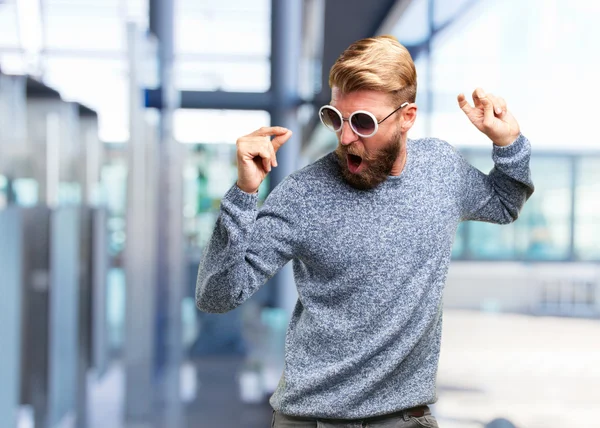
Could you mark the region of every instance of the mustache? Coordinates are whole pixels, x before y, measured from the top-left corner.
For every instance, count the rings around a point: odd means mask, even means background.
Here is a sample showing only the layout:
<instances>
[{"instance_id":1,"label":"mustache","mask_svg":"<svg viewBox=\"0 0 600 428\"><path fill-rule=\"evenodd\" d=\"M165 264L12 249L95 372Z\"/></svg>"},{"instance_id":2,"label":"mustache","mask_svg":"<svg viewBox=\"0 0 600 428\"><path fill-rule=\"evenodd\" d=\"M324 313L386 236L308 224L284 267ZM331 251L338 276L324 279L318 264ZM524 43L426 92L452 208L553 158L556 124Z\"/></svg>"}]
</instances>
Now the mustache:
<instances>
[{"instance_id":1,"label":"mustache","mask_svg":"<svg viewBox=\"0 0 600 428\"><path fill-rule=\"evenodd\" d=\"M356 148L352 146L343 146L339 143L337 150L339 154L344 156L348 155L352 155L360 157L364 161L368 161L366 162L372 161L377 158L377 156L380 152L370 154L360 150L356 150Z\"/></svg>"},{"instance_id":2,"label":"mustache","mask_svg":"<svg viewBox=\"0 0 600 428\"><path fill-rule=\"evenodd\" d=\"M351 155L358 156L364 161L372 163L378 161L382 159L393 159L397 156L397 152L393 146L389 146L375 151L367 152L363 150L357 150L353 145L345 146L338 144L336 150L338 154L344 156Z\"/></svg>"}]
</instances>

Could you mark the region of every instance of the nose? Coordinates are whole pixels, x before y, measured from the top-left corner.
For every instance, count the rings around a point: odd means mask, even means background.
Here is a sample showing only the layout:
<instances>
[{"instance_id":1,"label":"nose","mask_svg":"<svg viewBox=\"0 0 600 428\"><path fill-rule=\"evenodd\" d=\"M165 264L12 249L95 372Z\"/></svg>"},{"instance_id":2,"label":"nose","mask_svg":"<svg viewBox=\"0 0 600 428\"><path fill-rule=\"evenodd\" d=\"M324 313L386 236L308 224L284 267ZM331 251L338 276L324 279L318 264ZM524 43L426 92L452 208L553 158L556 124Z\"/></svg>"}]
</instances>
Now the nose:
<instances>
[{"instance_id":1,"label":"nose","mask_svg":"<svg viewBox=\"0 0 600 428\"><path fill-rule=\"evenodd\" d=\"M348 145L354 142L358 139L358 137L351 127L348 121L343 121L342 128L341 128L339 137L341 145Z\"/></svg>"}]
</instances>

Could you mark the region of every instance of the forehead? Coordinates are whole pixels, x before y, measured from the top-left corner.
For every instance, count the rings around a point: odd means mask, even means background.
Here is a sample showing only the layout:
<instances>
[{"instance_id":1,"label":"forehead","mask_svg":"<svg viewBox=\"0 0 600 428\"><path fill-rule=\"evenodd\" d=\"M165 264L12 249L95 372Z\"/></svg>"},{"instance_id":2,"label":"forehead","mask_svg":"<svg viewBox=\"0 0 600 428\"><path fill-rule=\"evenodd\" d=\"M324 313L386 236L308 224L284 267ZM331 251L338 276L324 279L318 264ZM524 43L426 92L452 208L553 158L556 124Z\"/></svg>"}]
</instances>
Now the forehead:
<instances>
[{"instance_id":1,"label":"forehead","mask_svg":"<svg viewBox=\"0 0 600 428\"><path fill-rule=\"evenodd\" d=\"M361 90L344 93L339 88L334 86L332 89L331 101L331 105L342 111L348 110L349 113L358 110L363 110L374 111L391 107L391 99L390 95L384 92L371 90Z\"/></svg>"}]
</instances>

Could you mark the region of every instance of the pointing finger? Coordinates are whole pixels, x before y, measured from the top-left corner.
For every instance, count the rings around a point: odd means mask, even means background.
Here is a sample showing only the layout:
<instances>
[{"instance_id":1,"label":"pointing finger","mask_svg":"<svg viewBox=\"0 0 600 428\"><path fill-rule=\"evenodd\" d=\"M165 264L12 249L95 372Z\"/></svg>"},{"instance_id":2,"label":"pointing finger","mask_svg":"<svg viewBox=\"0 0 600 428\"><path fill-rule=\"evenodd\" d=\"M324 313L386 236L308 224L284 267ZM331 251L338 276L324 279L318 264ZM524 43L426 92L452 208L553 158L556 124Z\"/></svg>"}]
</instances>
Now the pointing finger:
<instances>
[{"instance_id":1,"label":"pointing finger","mask_svg":"<svg viewBox=\"0 0 600 428\"><path fill-rule=\"evenodd\" d=\"M282 145L289 140L289 139L292 135L292 131L286 129L286 133L276 136L271 142L273 146L275 152L277 152ZM284 129L286 128L281 128Z\"/></svg>"},{"instance_id":2,"label":"pointing finger","mask_svg":"<svg viewBox=\"0 0 600 428\"><path fill-rule=\"evenodd\" d=\"M262 127L254 132L250 135L263 136L276 136L283 135L290 130L287 129L287 128L276 126L272 127Z\"/></svg>"}]
</instances>

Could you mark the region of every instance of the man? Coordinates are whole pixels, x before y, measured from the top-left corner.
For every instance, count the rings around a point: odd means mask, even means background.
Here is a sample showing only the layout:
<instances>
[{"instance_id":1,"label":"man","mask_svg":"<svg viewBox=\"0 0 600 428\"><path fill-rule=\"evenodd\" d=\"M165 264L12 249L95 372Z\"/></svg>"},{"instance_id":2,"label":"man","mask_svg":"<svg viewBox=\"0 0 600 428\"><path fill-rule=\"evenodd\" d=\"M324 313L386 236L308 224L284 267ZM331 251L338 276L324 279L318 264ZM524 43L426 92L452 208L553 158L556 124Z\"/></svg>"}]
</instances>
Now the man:
<instances>
[{"instance_id":1,"label":"man","mask_svg":"<svg viewBox=\"0 0 600 428\"><path fill-rule=\"evenodd\" d=\"M284 373L269 403L274 407L274 427L376 426L381 427L438 427L427 405L436 402L436 377L442 329L442 295L456 229L461 221L478 220L499 223L513 222L533 190L529 169L530 146L503 99L476 88L472 107L461 93L457 102L472 123L492 140L495 166L487 176L469 165L448 143L435 139L408 140L406 135L417 117L415 67L408 51L391 36L363 39L351 45L336 62L330 72L331 104L320 109L321 121L337 134L339 145L335 151L287 177L257 210L257 189L272 167L277 167L276 152L291 136L291 131L280 127L262 128L237 140L238 180L222 199L221 213L199 271L196 293L198 309L209 312L224 312L239 306L291 259L299 297L287 331Z\"/></svg>"}]
</instances>

